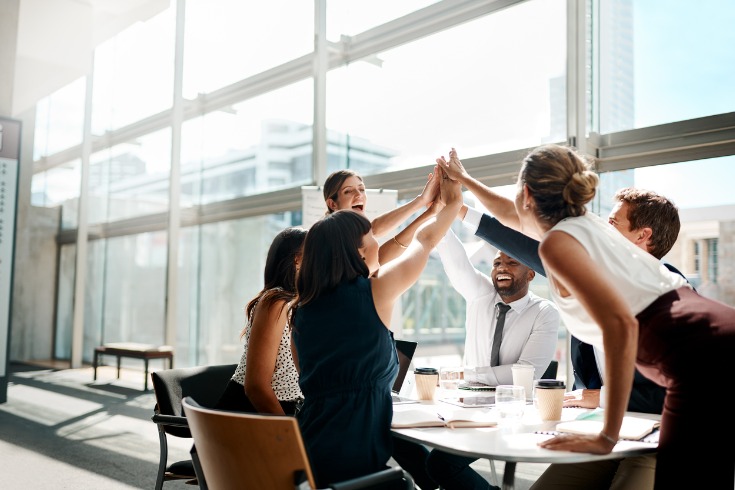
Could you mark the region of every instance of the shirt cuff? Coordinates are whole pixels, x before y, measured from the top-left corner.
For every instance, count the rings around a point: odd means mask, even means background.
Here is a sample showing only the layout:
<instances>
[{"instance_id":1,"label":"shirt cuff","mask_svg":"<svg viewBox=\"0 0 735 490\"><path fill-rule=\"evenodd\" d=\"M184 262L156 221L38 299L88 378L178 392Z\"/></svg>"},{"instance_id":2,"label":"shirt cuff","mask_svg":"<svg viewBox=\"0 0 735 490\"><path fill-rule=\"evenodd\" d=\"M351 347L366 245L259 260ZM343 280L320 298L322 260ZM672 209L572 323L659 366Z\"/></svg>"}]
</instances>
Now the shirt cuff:
<instances>
[{"instance_id":1,"label":"shirt cuff","mask_svg":"<svg viewBox=\"0 0 735 490\"><path fill-rule=\"evenodd\" d=\"M600 394L599 403L600 408L605 408L606 406L606 398L607 398L606 394L606 390L604 386L605 385L603 385L600 390Z\"/></svg>"},{"instance_id":2,"label":"shirt cuff","mask_svg":"<svg viewBox=\"0 0 735 490\"><path fill-rule=\"evenodd\" d=\"M464 226L471 230L474 235L478 230L483 213L478 210L471 207L467 205L467 211L465 216L462 222Z\"/></svg>"}]
</instances>

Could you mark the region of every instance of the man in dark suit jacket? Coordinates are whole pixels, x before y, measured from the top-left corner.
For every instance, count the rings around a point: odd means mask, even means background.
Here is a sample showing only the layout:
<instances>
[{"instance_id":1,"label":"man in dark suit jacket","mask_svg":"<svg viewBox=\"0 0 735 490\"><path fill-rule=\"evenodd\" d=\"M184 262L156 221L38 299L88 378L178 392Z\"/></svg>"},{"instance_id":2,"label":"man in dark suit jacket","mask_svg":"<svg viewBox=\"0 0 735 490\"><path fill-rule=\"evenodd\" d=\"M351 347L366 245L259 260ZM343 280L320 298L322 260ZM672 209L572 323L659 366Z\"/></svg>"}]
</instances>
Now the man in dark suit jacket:
<instances>
[{"instance_id":1,"label":"man in dark suit jacket","mask_svg":"<svg viewBox=\"0 0 735 490\"><path fill-rule=\"evenodd\" d=\"M653 192L634 188L625 188L618 191L615 196L616 203L609 217L609 222L630 241L660 260L673 247L680 229L678 210L671 201ZM594 481L604 480L610 482L618 475L630 482L635 482L637 488L652 488L655 468L655 459L650 456L623 460L577 465L551 465L531 488L562 482L569 488L585 488ZM485 214L480 217L475 234L497 248L509 254L541 274L546 275L538 253L538 242L502 224L495 218ZM575 379L574 386L578 398L565 400L565 406L581 406L592 408L600 406L601 390L603 384L594 348L572 336L570 353ZM661 414L666 390L644 377L636 368L634 381L628 405L629 411ZM459 216L464 220L477 222L477 211L463 206ZM663 263L670 270L683 276L673 265ZM475 214L473 218L467 219L467 213Z\"/></svg>"}]
</instances>

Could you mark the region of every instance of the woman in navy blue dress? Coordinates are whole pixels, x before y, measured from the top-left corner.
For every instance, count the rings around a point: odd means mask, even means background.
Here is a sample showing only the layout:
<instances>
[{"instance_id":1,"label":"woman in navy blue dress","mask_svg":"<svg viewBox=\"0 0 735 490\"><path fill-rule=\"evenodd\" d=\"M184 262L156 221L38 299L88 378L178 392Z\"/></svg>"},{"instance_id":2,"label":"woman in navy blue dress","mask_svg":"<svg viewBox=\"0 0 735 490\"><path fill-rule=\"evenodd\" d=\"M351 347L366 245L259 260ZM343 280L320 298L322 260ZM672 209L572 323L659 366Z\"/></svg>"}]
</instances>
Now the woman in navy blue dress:
<instances>
[{"instance_id":1,"label":"woman in navy blue dress","mask_svg":"<svg viewBox=\"0 0 735 490\"><path fill-rule=\"evenodd\" d=\"M385 469L392 452L390 428L392 416L391 386L398 370L398 362L392 335L389 327L395 301L416 281L427 262L430 252L448 230L461 205L461 185L444 177L440 183L442 203L436 203L436 218L424 223L404 253L381 268L378 255L379 245L372 233L370 220L353 210L341 210L327 216L312 226L305 240L301 269L297 281L297 297L292 307L293 344L296 350L304 403L298 418L317 484L323 486Z\"/></svg>"}]
</instances>

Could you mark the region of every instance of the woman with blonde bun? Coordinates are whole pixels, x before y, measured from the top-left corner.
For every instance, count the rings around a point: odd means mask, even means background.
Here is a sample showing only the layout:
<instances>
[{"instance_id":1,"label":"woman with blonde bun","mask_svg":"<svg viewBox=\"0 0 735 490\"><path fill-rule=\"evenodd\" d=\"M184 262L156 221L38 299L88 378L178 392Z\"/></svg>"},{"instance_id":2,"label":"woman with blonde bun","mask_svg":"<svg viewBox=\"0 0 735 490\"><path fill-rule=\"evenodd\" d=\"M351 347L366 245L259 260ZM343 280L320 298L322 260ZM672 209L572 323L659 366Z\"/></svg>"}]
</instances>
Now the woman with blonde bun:
<instances>
[{"instance_id":1,"label":"woman with blonde bun","mask_svg":"<svg viewBox=\"0 0 735 490\"><path fill-rule=\"evenodd\" d=\"M735 485L735 445L720 442L735 439L735 424L725 423L714 429L710 422L718 394L723 392L722 378L711 374L729 372L735 347L735 308L697 294L682 277L668 270L652 255L644 253L604 220L586 209L595 194L599 179L588 160L572 148L558 145L546 145L531 151L521 164L515 201L500 196L469 175L452 148L449 161L441 157L436 161L451 178L460 181L504 224L540 241L539 252L550 283L551 294L570 333L585 342L604 349L607 399L602 430L599 434L557 436L539 443L547 449L608 454L616 444L631 390L635 366L648 378L667 389L661 426L656 466L655 489L702 488L732 489Z\"/></svg>"}]
</instances>

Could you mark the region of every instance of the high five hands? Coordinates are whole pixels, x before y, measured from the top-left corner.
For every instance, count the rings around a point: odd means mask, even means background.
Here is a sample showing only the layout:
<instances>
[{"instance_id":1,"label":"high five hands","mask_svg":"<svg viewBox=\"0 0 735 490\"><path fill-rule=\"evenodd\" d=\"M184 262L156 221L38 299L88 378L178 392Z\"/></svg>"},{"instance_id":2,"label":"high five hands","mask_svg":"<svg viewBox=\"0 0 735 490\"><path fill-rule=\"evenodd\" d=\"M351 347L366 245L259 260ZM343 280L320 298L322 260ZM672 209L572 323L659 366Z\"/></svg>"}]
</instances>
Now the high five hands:
<instances>
[{"instance_id":1,"label":"high five hands","mask_svg":"<svg viewBox=\"0 0 735 490\"><path fill-rule=\"evenodd\" d=\"M440 199L445 204L450 204L456 202L462 202L462 194L461 190L462 186L460 182L451 178L441 165L436 165L435 170L440 177L441 175L440 184Z\"/></svg>"},{"instance_id":2,"label":"high five hands","mask_svg":"<svg viewBox=\"0 0 735 490\"><path fill-rule=\"evenodd\" d=\"M445 173L449 177L447 178L461 182L469 176L458 157L457 152L454 147L450 149L448 162L443 155L436 159L437 164Z\"/></svg>"}]
</instances>

